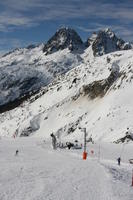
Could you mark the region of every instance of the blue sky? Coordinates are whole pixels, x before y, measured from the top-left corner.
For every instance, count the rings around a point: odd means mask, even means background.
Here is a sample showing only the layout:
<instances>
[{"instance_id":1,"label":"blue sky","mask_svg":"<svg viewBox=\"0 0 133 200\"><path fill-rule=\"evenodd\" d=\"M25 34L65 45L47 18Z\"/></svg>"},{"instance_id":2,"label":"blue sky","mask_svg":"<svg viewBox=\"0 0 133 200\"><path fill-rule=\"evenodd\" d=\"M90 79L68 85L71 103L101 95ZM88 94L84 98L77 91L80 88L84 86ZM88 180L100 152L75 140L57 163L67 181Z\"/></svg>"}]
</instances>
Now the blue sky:
<instances>
[{"instance_id":1,"label":"blue sky","mask_svg":"<svg viewBox=\"0 0 133 200\"><path fill-rule=\"evenodd\" d=\"M14 48L26 46L32 43L38 44L36 43L46 42L55 32L59 28L63 26L68 26L74 28L80 35L83 40L85 40L90 36L92 32L108 27L112 29L116 34L122 38L127 41L133 41L133 0L65 0L1 0L0 2L0 52L4 52Z\"/></svg>"}]
</instances>

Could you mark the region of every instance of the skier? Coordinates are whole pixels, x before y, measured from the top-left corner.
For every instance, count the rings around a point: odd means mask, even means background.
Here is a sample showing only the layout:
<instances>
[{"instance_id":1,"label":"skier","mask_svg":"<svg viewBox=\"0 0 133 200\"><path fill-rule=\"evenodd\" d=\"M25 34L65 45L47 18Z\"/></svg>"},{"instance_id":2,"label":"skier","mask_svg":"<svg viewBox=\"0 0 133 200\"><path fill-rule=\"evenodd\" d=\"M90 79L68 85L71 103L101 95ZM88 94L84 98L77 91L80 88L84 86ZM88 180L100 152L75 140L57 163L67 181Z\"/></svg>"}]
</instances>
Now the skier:
<instances>
[{"instance_id":1,"label":"skier","mask_svg":"<svg viewBox=\"0 0 133 200\"><path fill-rule=\"evenodd\" d=\"M19 151L17 149L15 155L17 156Z\"/></svg>"},{"instance_id":2,"label":"skier","mask_svg":"<svg viewBox=\"0 0 133 200\"><path fill-rule=\"evenodd\" d=\"M55 151L56 148L56 138L54 134L53 133L50 135L52 138L52 146Z\"/></svg>"},{"instance_id":3,"label":"skier","mask_svg":"<svg viewBox=\"0 0 133 200\"><path fill-rule=\"evenodd\" d=\"M120 165L121 160L120 156L117 160L118 161L118 165Z\"/></svg>"}]
</instances>

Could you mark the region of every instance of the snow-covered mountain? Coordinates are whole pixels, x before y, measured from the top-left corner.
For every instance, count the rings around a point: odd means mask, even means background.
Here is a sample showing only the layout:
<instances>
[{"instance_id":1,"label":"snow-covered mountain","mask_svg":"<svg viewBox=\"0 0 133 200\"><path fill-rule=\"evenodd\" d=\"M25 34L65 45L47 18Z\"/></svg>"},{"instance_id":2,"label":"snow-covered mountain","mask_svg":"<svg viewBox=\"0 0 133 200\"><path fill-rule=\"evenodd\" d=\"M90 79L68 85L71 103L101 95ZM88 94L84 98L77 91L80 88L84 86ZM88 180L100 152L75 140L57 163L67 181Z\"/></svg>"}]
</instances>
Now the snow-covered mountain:
<instances>
[{"instance_id":1,"label":"snow-covered mountain","mask_svg":"<svg viewBox=\"0 0 133 200\"><path fill-rule=\"evenodd\" d=\"M0 76L0 88L1 92L0 97L0 111L1 113L5 111L16 107L21 104L25 100L29 98L29 97L37 92L43 87L47 85L53 81L55 77L61 74L65 74L66 72L79 65L83 62L82 55L86 48L88 52L88 58L92 54L95 56L104 54L112 52L117 50L130 49L132 46L126 43L122 40L117 38L113 32L109 29L101 31L96 35L93 34L91 38L88 40L87 45L83 43L80 37L73 29L69 28L60 28L47 43L36 46L34 45L30 45L26 48L16 49L6 54L0 58L0 67L1 71Z\"/></svg>"},{"instance_id":2,"label":"snow-covered mountain","mask_svg":"<svg viewBox=\"0 0 133 200\"><path fill-rule=\"evenodd\" d=\"M43 44L33 48L18 49L0 58L0 91L1 89L0 98L0 108L1 112L5 111L18 105L24 100L36 92L42 87L50 83L57 75L65 73L77 65L82 62L80 55L75 53L71 53L69 49L65 49L46 56L43 52L44 45Z\"/></svg>"},{"instance_id":3,"label":"snow-covered mountain","mask_svg":"<svg viewBox=\"0 0 133 200\"><path fill-rule=\"evenodd\" d=\"M132 44L131 44L127 42L126 42L120 38L117 37L112 30L108 29L104 29L106 30L102 30L97 33L93 33L91 37L91 38L88 39L86 44L89 46L91 45L92 47L94 56L100 56L108 53L117 51L122 50L127 50L132 49Z\"/></svg>"},{"instance_id":4,"label":"snow-covered mountain","mask_svg":"<svg viewBox=\"0 0 133 200\"><path fill-rule=\"evenodd\" d=\"M83 48L83 43L80 37L76 32L76 31L70 28L62 28L58 30L55 34L47 43L46 45L45 43L43 50L45 54L50 54L59 50L62 50L67 48L72 51L79 50Z\"/></svg>"},{"instance_id":5,"label":"snow-covered mountain","mask_svg":"<svg viewBox=\"0 0 133 200\"><path fill-rule=\"evenodd\" d=\"M0 59L1 73L1 81L0 86L2 91L1 96L1 105L4 103L8 103L25 95L30 92L37 91L33 96L33 94L25 101L15 108L7 112L3 112L0 116L0 135L5 136L13 136L14 134L18 136L29 136L27 135L38 136L48 138L51 132L55 133L57 137L66 140L71 140L80 139L84 136L79 127L86 127L88 139L118 142L122 139L126 142L129 138L129 132L127 135L127 127L131 134L133 121L132 120L133 111L132 107L133 71L133 50L122 50L125 43L122 44L121 51L115 51L114 44L116 40L116 36L113 36L109 30L105 30L108 36L109 34L111 38L115 38L111 48L107 45L108 51L103 51L104 55L109 51L108 55L98 56L93 56L102 54L94 54L93 46L97 39L94 35L90 45L84 49L82 42L80 42L81 46L78 44L82 50L78 52L76 48L74 51L67 46L56 48L56 51L45 54L44 48L47 48L43 44L36 47L31 47L23 49L19 49L12 52ZM55 38L47 44L53 45ZM58 35L59 31L54 35ZM59 34L59 38L63 34ZM110 39L108 43L112 43ZM100 48L98 52L102 52ZM6 105L5 110L8 109Z\"/></svg>"},{"instance_id":6,"label":"snow-covered mountain","mask_svg":"<svg viewBox=\"0 0 133 200\"><path fill-rule=\"evenodd\" d=\"M62 137L66 139L79 139L83 137L82 133L78 127L87 127L88 140L91 136L93 140L116 141L125 136L127 127L132 128L132 116L133 112L132 105L132 92L133 86L132 82L133 76L133 57L132 59L133 50L118 52L95 58L88 59L88 52L86 52L82 55L85 62L76 67L64 75L61 75L46 87L42 88L42 90L28 101L11 111L1 114L0 120L1 124L1 135L7 135L12 136L15 132L18 136L27 135L31 135L49 137L50 133L54 132L58 138Z\"/></svg>"}]
</instances>

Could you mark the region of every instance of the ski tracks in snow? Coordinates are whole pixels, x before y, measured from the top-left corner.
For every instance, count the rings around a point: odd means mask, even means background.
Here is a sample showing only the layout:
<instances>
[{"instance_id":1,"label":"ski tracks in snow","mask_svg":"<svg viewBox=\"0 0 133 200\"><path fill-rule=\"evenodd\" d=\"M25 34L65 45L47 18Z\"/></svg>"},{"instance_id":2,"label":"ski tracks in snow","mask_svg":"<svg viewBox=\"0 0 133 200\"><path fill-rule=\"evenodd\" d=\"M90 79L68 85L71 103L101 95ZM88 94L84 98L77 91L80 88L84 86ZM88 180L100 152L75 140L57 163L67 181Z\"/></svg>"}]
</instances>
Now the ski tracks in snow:
<instances>
[{"instance_id":1,"label":"ski tracks in snow","mask_svg":"<svg viewBox=\"0 0 133 200\"><path fill-rule=\"evenodd\" d=\"M110 175L110 184L111 182L113 192L115 197L119 200L132 200L133 198L133 187L131 186L132 180L132 167L127 164L121 163L121 166L119 166L113 162L111 161L106 161L108 160L104 161L103 160L102 164Z\"/></svg>"},{"instance_id":2,"label":"ski tracks in snow","mask_svg":"<svg viewBox=\"0 0 133 200\"><path fill-rule=\"evenodd\" d=\"M101 165L98 161L90 159L86 160L82 160L82 156L74 154L74 151L55 151L50 149L48 145L43 144L43 146L31 139L22 141L24 140L17 140L12 143L7 141L1 144L0 159L0 200L115 200L119 199L112 189L112 178L107 170L105 166ZM20 151L18 156L14 156L14 152L19 147ZM6 151L2 150L6 149Z\"/></svg>"}]
</instances>

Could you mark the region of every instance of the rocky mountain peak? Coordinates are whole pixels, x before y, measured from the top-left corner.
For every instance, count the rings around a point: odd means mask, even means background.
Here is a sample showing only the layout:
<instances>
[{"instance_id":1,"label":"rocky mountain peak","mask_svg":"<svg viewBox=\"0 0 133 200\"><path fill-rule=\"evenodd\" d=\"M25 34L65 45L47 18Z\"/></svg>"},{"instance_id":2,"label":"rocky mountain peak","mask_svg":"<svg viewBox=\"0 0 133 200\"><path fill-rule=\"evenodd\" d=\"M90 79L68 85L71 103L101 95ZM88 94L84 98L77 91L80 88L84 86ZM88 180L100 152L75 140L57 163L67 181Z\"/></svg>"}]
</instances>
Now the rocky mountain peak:
<instances>
[{"instance_id":1,"label":"rocky mountain peak","mask_svg":"<svg viewBox=\"0 0 133 200\"><path fill-rule=\"evenodd\" d=\"M132 48L132 45L129 43L127 43L123 40L117 37L113 31L111 29L107 28L103 30L101 30L97 33L93 33L91 37L87 40L87 44L88 46L92 45L92 48L94 56L99 56L116 51L123 50L127 50Z\"/></svg>"},{"instance_id":2,"label":"rocky mountain peak","mask_svg":"<svg viewBox=\"0 0 133 200\"><path fill-rule=\"evenodd\" d=\"M52 37L46 44L44 47L43 51L47 54L49 54L59 50L62 50L66 48L69 48L71 51L79 49L83 43L80 37L75 30L74 30L70 28L62 28L58 30L57 31Z\"/></svg>"}]
</instances>

